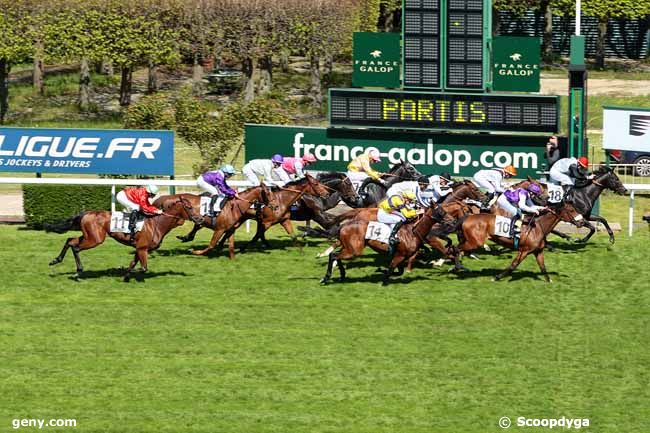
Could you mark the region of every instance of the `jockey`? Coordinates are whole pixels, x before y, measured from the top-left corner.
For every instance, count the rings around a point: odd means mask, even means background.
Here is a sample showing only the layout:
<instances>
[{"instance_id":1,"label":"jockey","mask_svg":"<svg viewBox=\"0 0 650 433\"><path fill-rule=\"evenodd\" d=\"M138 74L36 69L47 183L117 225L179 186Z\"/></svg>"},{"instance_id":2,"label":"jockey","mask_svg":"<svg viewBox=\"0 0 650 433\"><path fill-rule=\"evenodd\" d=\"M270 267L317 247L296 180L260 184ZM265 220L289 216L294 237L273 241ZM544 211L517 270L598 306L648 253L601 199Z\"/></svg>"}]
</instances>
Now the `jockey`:
<instances>
[{"instance_id":1,"label":"jockey","mask_svg":"<svg viewBox=\"0 0 650 433\"><path fill-rule=\"evenodd\" d=\"M593 175L589 175L587 168L589 163L588 159L585 157L576 158L574 157L559 159L550 169L550 178L551 182L562 185L566 193L570 187L574 186L576 182L585 184L588 179L593 179Z\"/></svg>"},{"instance_id":2,"label":"jockey","mask_svg":"<svg viewBox=\"0 0 650 433\"><path fill-rule=\"evenodd\" d=\"M510 232L512 236L515 232L515 227L519 228L521 224L520 220L522 212L538 215L540 210L545 208L542 206L536 206L531 200L531 195L538 196L542 194L542 189L537 183L530 183L527 189L519 188L506 190L497 200L497 206L505 211L511 219Z\"/></svg>"},{"instance_id":3,"label":"jockey","mask_svg":"<svg viewBox=\"0 0 650 433\"><path fill-rule=\"evenodd\" d=\"M199 176L197 180L197 186L203 190L211 194L212 198L209 207L209 216L214 216L214 205L219 196L224 196L227 198L238 197L237 191L231 188L225 181L236 173L236 171L232 165L227 164L215 171L208 171Z\"/></svg>"},{"instance_id":4,"label":"jockey","mask_svg":"<svg viewBox=\"0 0 650 433\"><path fill-rule=\"evenodd\" d=\"M300 179L305 177L304 169L309 165L317 161L316 157L310 153L306 153L302 158L286 157L283 158L282 168L284 173L286 176L283 181L287 182L291 181L290 176L293 175L295 179Z\"/></svg>"},{"instance_id":5,"label":"jockey","mask_svg":"<svg viewBox=\"0 0 650 433\"><path fill-rule=\"evenodd\" d=\"M439 175L434 175L429 177L429 181L430 189L433 194L434 200L439 203L445 197L449 194L453 192L450 186L452 182L450 173L444 172Z\"/></svg>"},{"instance_id":6,"label":"jockey","mask_svg":"<svg viewBox=\"0 0 650 433\"><path fill-rule=\"evenodd\" d=\"M503 178L510 178L517 175L517 171L515 167L511 165L509 165L504 168L498 168L481 170L475 173L472 180L475 185L480 188L482 187L486 190L488 201L492 200L496 193L503 193L505 189L502 184Z\"/></svg>"},{"instance_id":7,"label":"jockey","mask_svg":"<svg viewBox=\"0 0 650 433\"><path fill-rule=\"evenodd\" d=\"M389 248L388 252L391 257L394 253L398 242L397 233L403 224L408 220L414 218L417 214L415 207L416 196L410 191L404 191L402 194L390 196L378 204L377 221L388 225L392 229L389 239Z\"/></svg>"},{"instance_id":8,"label":"jockey","mask_svg":"<svg viewBox=\"0 0 650 433\"><path fill-rule=\"evenodd\" d=\"M422 176L416 181L404 181L393 184L387 191L387 197L391 197L396 195L403 196L404 193L408 192L415 197L417 207L424 208L429 206L434 197L433 191L430 187L429 180L426 176Z\"/></svg>"},{"instance_id":9,"label":"jockey","mask_svg":"<svg viewBox=\"0 0 650 433\"><path fill-rule=\"evenodd\" d=\"M361 194L368 183L373 182L373 181L384 185L384 182L381 178L381 173L372 169L370 165L373 163L380 162L381 160L379 152L375 149L371 149L365 154L360 155L351 161L348 165L347 176L355 186L359 185L358 190Z\"/></svg>"},{"instance_id":10,"label":"jockey","mask_svg":"<svg viewBox=\"0 0 650 433\"><path fill-rule=\"evenodd\" d=\"M149 216L163 214L162 210L154 206L150 203L150 199L154 197L159 191L158 186L151 184L144 187L128 187L119 192L116 196L117 201L124 206L127 211L130 212L128 226L132 241L135 235L135 227L138 215L141 214L145 216Z\"/></svg>"},{"instance_id":11,"label":"jockey","mask_svg":"<svg viewBox=\"0 0 650 433\"><path fill-rule=\"evenodd\" d=\"M270 160L266 159L257 159L249 161L242 169L242 172L253 185L258 187L261 183L259 176L263 177L265 184L270 185L274 184L280 187L284 185L284 182L275 179L282 179L286 172L282 169L283 157L276 153Z\"/></svg>"}]
</instances>

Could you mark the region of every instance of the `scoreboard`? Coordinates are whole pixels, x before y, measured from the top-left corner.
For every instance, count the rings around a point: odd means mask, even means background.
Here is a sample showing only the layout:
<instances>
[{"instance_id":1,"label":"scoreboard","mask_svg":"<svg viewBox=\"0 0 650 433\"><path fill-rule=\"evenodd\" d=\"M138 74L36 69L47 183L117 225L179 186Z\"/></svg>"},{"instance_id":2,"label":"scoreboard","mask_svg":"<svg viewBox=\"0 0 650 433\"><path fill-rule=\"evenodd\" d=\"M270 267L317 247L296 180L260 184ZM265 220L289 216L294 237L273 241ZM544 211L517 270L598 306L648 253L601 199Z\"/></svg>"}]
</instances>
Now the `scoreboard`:
<instances>
[{"instance_id":1,"label":"scoreboard","mask_svg":"<svg viewBox=\"0 0 650 433\"><path fill-rule=\"evenodd\" d=\"M484 9L489 7L489 1L479 0L404 0L403 15L403 46L404 88L423 88L453 90L485 91L487 64L484 60L485 49L487 42L485 32L489 25L489 12L485 14Z\"/></svg>"},{"instance_id":2,"label":"scoreboard","mask_svg":"<svg viewBox=\"0 0 650 433\"><path fill-rule=\"evenodd\" d=\"M504 94L484 94L393 91L378 91L347 89L330 89L329 96L330 125L335 126L382 127L408 129L502 131L522 132L555 133L559 131L559 96L535 96Z\"/></svg>"}]
</instances>

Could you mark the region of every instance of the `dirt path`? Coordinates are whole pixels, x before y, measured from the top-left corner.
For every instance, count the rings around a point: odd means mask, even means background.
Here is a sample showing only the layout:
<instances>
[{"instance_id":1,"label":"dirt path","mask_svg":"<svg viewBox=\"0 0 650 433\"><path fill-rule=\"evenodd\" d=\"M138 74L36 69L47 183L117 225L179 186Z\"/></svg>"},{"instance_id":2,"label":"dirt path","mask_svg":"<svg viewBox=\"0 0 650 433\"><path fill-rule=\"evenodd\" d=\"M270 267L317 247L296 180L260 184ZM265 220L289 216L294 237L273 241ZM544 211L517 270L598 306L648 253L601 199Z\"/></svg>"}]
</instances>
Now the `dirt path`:
<instances>
[{"instance_id":1,"label":"dirt path","mask_svg":"<svg viewBox=\"0 0 650 433\"><path fill-rule=\"evenodd\" d=\"M0 221L14 221L18 217L23 217L23 200L22 193L13 193L9 194L0 194Z\"/></svg>"},{"instance_id":2,"label":"dirt path","mask_svg":"<svg viewBox=\"0 0 650 433\"><path fill-rule=\"evenodd\" d=\"M650 80L619 80L597 79L588 79L588 95L634 96L646 95L650 95ZM566 95L568 91L568 78L543 78L541 81L541 93L551 95Z\"/></svg>"}]
</instances>

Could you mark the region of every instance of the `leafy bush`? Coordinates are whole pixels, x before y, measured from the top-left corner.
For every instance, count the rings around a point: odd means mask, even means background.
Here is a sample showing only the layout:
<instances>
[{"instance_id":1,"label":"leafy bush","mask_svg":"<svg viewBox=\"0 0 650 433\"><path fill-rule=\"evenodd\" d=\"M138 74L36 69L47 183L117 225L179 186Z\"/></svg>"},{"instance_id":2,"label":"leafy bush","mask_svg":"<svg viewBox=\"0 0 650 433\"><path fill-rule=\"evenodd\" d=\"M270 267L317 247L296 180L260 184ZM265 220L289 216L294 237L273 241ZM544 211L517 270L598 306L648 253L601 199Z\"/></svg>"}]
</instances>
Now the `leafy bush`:
<instances>
[{"instance_id":1,"label":"leafy bush","mask_svg":"<svg viewBox=\"0 0 650 433\"><path fill-rule=\"evenodd\" d=\"M47 185L25 184L23 188L24 214L27 227L41 229L45 223L54 223L68 218L82 211L95 210L109 210L111 202L111 187L102 185Z\"/></svg>"},{"instance_id":2,"label":"leafy bush","mask_svg":"<svg viewBox=\"0 0 650 433\"><path fill-rule=\"evenodd\" d=\"M154 94L142 98L127 109L124 115L124 127L134 129L174 129L175 123L173 109L167 98L160 94Z\"/></svg>"}]
</instances>

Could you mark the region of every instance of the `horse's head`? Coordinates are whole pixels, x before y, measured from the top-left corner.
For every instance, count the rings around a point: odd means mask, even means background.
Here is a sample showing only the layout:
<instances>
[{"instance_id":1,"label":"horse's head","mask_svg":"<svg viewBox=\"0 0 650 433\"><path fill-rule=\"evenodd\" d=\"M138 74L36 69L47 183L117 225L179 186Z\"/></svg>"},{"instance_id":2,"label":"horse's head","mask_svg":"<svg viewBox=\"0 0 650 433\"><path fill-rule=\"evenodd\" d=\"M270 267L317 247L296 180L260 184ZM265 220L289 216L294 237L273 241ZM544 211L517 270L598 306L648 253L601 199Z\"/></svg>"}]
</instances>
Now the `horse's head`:
<instances>
[{"instance_id":1,"label":"horse's head","mask_svg":"<svg viewBox=\"0 0 650 433\"><path fill-rule=\"evenodd\" d=\"M323 198L329 196L332 190L320 182L315 178L308 174L306 174L305 178L307 182L306 188L302 190L306 193Z\"/></svg>"},{"instance_id":2,"label":"horse's head","mask_svg":"<svg viewBox=\"0 0 650 433\"><path fill-rule=\"evenodd\" d=\"M573 205L572 201L566 200L557 207L554 212L562 221L574 224L578 227L581 227L585 225L585 221L583 216L577 211Z\"/></svg>"},{"instance_id":3,"label":"horse's head","mask_svg":"<svg viewBox=\"0 0 650 433\"><path fill-rule=\"evenodd\" d=\"M199 215L194 213L194 208L189 200L181 195L174 202L167 202L167 208L164 210L166 214L171 216L176 217L176 225L178 226L183 224L185 220L190 220L196 224L203 224L203 218Z\"/></svg>"},{"instance_id":4,"label":"horse's head","mask_svg":"<svg viewBox=\"0 0 650 433\"><path fill-rule=\"evenodd\" d=\"M461 200L468 198L474 200L482 201L486 198L485 194L480 191L472 181L465 179L464 181L452 183L451 187L453 192L450 196L454 199Z\"/></svg>"},{"instance_id":5,"label":"horse's head","mask_svg":"<svg viewBox=\"0 0 650 433\"><path fill-rule=\"evenodd\" d=\"M400 159L399 163L394 165L389 171L390 174L397 177L401 180L416 180L423 175L410 163Z\"/></svg>"},{"instance_id":6,"label":"horse's head","mask_svg":"<svg viewBox=\"0 0 650 433\"><path fill-rule=\"evenodd\" d=\"M624 195L628 192L620 180L611 167L601 166L593 173L595 177L592 182L611 190L620 195Z\"/></svg>"}]
</instances>

